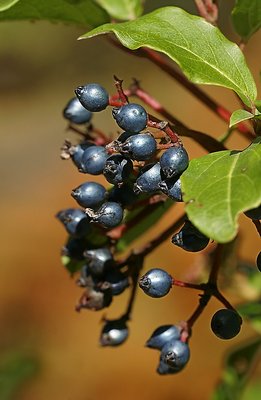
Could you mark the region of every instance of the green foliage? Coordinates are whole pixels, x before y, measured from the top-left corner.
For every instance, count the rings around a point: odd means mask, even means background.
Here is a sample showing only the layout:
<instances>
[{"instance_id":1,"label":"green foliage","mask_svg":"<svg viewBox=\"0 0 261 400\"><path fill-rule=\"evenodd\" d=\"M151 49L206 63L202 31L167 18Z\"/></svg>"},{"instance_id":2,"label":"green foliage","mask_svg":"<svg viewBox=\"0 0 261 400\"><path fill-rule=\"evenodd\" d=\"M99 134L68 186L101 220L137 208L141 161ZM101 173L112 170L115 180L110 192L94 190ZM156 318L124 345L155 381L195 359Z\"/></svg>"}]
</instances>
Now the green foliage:
<instances>
[{"instance_id":1,"label":"green foliage","mask_svg":"<svg viewBox=\"0 0 261 400\"><path fill-rule=\"evenodd\" d=\"M244 40L248 40L261 26L261 4L260 0L237 0L234 8L232 12L232 19L234 27L236 31Z\"/></svg>"},{"instance_id":2,"label":"green foliage","mask_svg":"<svg viewBox=\"0 0 261 400\"><path fill-rule=\"evenodd\" d=\"M254 115L251 113L245 110L241 109L234 111L231 116L230 119L229 127L231 127L243 121L248 120L254 118Z\"/></svg>"},{"instance_id":3,"label":"green foliage","mask_svg":"<svg viewBox=\"0 0 261 400\"><path fill-rule=\"evenodd\" d=\"M0 0L0 11L3 11L9 9L11 7L20 0Z\"/></svg>"},{"instance_id":4,"label":"green foliage","mask_svg":"<svg viewBox=\"0 0 261 400\"><path fill-rule=\"evenodd\" d=\"M182 175L182 190L184 193L184 200L187 204L186 209L189 218L197 228L209 237L221 243L227 242L231 240L236 236L237 230L237 218L239 213L258 206L261 202L260 175L256 172L261 170L261 138L257 138L248 148L243 151L225 151L213 153L191 161L188 168Z\"/></svg>"},{"instance_id":5,"label":"green foliage","mask_svg":"<svg viewBox=\"0 0 261 400\"><path fill-rule=\"evenodd\" d=\"M142 14L143 9L141 0L120 0L122 1L116 0L96 0L96 4L97 3L106 10L111 17L114 18L121 20L132 20L138 17Z\"/></svg>"},{"instance_id":6,"label":"green foliage","mask_svg":"<svg viewBox=\"0 0 261 400\"><path fill-rule=\"evenodd\" d=\"M0 14L0 21L13 20L49 20L55 22L62 22L75 24L85 26L96 27L109 21L109 17L105 10L91 0L47 0L43 1L35 0L21 0L10 8Z\"/></svg>"},{"instance_id":7,"label":"green foliage","mask_svg":"<svg viewBox=\"0 0 261 400\"><path fill-rule=\"evenodd\" d=\"M249 302L241 304L237 308L237 310L243 318L249 321L252 326L257 332L261 334L261 299L257 301L254 301Z\"/></svg>"},{"instance_id":8,"label":"green foliage","mask_svg":"<svg viewBox=\"0 0 261 400\"><path fill-rule=\"evenodd\" d=\"M186 76L194 83L209 84L217 85L232 89L238 94L245 104L250 105L253 103L256 97L256 87L252 76L245 62L244 56L236 44L231 42L223 36L219 29L199 17L191 15L179 8L175 7L164 7L141 17L133 21L117 24L106 24L95 29L80 37L81 39L88 38L104 33L113 32L124 46L134 50L139 48L145 46L166 54L173 60L177 62Z\"/></svg>"}]
</instances>

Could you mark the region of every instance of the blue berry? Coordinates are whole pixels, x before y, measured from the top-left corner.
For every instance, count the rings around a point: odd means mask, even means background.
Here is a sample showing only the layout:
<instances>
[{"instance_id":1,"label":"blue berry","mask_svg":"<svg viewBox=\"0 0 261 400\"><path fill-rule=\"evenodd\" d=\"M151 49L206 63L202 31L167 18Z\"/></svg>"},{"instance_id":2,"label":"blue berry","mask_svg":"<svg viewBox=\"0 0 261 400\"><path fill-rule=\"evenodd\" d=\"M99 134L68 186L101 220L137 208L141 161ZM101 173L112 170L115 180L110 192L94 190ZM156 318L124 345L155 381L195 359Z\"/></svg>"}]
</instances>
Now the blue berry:
<instances>
[{"instance_id":1,"label":"blue berry","mask_svg":"<svg viewBox=\"0 0 261 400\"><path fill-rule=\"evenodd\" d=\"M86 215L83 210L80 209L76 209L70 208L68 209L62 210L57 213L56 216L63 224L68 233L71 235L80 237L85 235L90 232L91 228L89 223L89 219Z\"/></svg>"},{"instance_id":2,"label":"blue berry","mask_svg":"<svg viewBox=\"0 0 261 400\"><path fill-rule=\"evenodd\" d=\"M158 374L163 375L174 374L180 372L182 368L172 368L165 362L161 360L160 360L159 364L156 371L157 371Z\"/></svg>"},{"instance_id":3,"label":"blue berry","mask_svg":"<svg viewBox=\"0 0 261 400\"><path fill-rule=\"evenodd\" d=\"M86 182L81 185L74 189L73 189L71 194L74 199L76 200L79 205L85 208L91 208L95 209L96 207L100 206L103 201L105 200L107 192L103 185L100 184L95 182Z\"/></svg>"},{"instance_id":4,"label":"blue berry","mask_svg":"<svg viewBox=\"0 0 261 400\"><path fill-rule=\"evenodd\" d=\"M261 253L260 251L256 259L256 263L257 267L261 273Z\"/></svg>"},{"instance_id":5,"label":"blue berry","mask_svg":"<svg viewBox=\"0 0 261 400\"><path fill-rule=\"evenodd\" d=\"M176 177L174 178L165 180L159 183L159 187L162 192L175 201L180 202L182 201L181 182L180 178L177 179Z\"/></svg>"},{"instance_id":6,"label":"blue berry","mask_svg":"<svg viewBox=\"0 0 261 400\"><path fill-rule=\"evenodd\" d=\"M259 207L252 209L249 210L245 212L245 215L251 219L256 220L260 220L261 218L261 204Z\"/></svg>"},{"instance_id":7,"label":"blue berry","mask_svg":"<svg viewBox=\"0 0 261 400\"><path fill-rule=\"evenodd\" d=\"M98 175L102 173L105 166L106 161L108 157L108 154L103 146L91 146L86 149L83 154L81 160L81 168L78 170L81 172L90 174L94 175Z\"/></svg>"},{"instance_id":8,"label":"blue berry","mask_svg":"<svg viewBox=\"0 0 261 400\"><path fill-rule=\"evenodd\" d=\"M168 178L172 178L175 176L179 175L188 167L189 159L188 155L184 147L180 146L178 147L172 147L166 150L162 155L160 159L160 165L164 175Z\"/></svg>"},{"instance_id":9,"label":"blue berry","mask_svg":"<svg viewBox=\"0 0 261 400\"><path fill-rule=\"evenodd\" d=\"M125 131L134 132L138 133L146 127L148 118L146 110L140 105L135 103L131 103L123 106L119 108L114 108L112 112L114 118L119 126Z\"/></svg>"},{"instance_id":10,"label":"blue berry","mask_svg":"<svg viewBox=\"0 0 261 400\"><path fill-rule=\"evenodd\" d=\"M146 343L146 347L157 349L161 350L165 344L171 340L175 340L180 339L180 330L177 326L173 325L164 325L159 327L153 332L151 336Z\"/></svg>"},{"instance_id":11,"label":"blue berry","mask_svg":"<svg viewBox=\"0 0 261 400\"><path fill-rule=\"evenodd\" d=\"M229 339L233 338L239 333L241 328L242 320L240 316L235 310L229 309L219 309L213 316L211 322L211 328L214 334L218 337L222 339Z\"/></svg>"},{"instance_id":12,"label":"blue berry","mask_svg":"<svg viewBox=\"0 0 261 400\"><path fill-rule=\"evenodd\" d=\"M136 201L137 201L138 196L134 193L132 186L131 188L128 184L124 184L119 187L118 186L114 186L109 192L108 196L108 200L111 201L120 203L123 207L131 205Z\"/></svg>"},{"instance_id":13,"label":"blue berry","mask_svg":"<svg viewBox=\"0 0 261 400\"><path fill-rule=\"evenodd\" d=\"M148 160L149 159L156 154L157 148L157 143L153 136L149 134L144 133L130 136L126 141L119 145L120 152L128 154L132 159L140 161Z\"/></svg>"},{"instance_id":14,"label":"blue berry","mask_svg":"<svg viewBox=\"0 0 261 400\"><path fill-rule=\"evenodd\" d=\"M120 345L127 340L129 332L128 331L128 327L126 323L127 322L122 319L118 319L120 320L116 320L106 321L104 326L103 327L100 338L100 344L103 346L116 346Z\"/></svg>"},{"instance_id":15,"label":"blue berry","mask_svg":"<svg viewBox=\"0 0 261 400\"><path fill-rule=\"evenodd\" d=\"M94 221L99 223L106 228L112 228L120 224L123 218L123 209L121 205L119 203L115 202L105 202L98 210L96 214L93 219Z\"/></svg>"},{"instance_id":16,"label":"blue berry","mask_svg":"<svg viewBox=\"0 0 261 400\"><path fill-rule=\"evenodd\" d=\"M208 238L192 225L190 221L186 221L181 230L172 237L172 243L183 249L187 251L194 252L200 251L204 249L208 244L209 242L209 238Z\"/></svg>"},{"instance_id":17,"label":"blue berry","mask_svg":"<svg viewBox=\"0 0 261 400\"><path fill-rule=\"evenodd\" d=\"M103 291L98 288L95 288L87 286L86 290L83 296L81 297L80 302L76 307L76 310L79 311L83 308L85 308L90 310L97 311L104 309L102 308L108 307L111 303L113 298L111 293L110 290L103 290Z\"/></svg>"},{"instance_id":18,"label":"blue berry","mask_svg":"<svg viewBox=\"0 0 261 400\"><path fill-rule=\"evenodd\" d=\"M150 270L144 275L140 278L139 285L144 292L149 296L157 298L165 296L170 290L172 286L172 277L165 271L161 269L156 268Z\"/></svg>"},{"instance_id":19,"label":"blue berry","mask_svg":"<svg viewBox=\"0 0 261 400\"><path fill-rule=\"evenodd\" d=\"M115 154L107 158L103 172L103 174L107 181L113 184L117 185L121 184L128 179L133 170L133 165L131 160L127 157L120 154Z\"/></svg>"},{"instance_id":20,"label":"blue berry","mask_svg":"<svg viewBox=\"0 0 261 400\"><path fill-rule=\"evenodd\" d=\"M90 249L89 249L84 252L84 256L86 259L88 270L92 275L96 276L100 276L104 274L106 270L108 270L114 263L113 257L112 254L109 249L105 247L106 248Z\"/></svg>"},{"instance_id":21,"label":"blue berry","mask_svg":"<svg viewBox=\"0 0 261 400\"><path fill-rule=\"evenodd\" d=\"M104 277L105 282L108 283L112 293L113 296L118 295L122 293L128 286L129 288L129 281L127 276L120 271L114 268L110 268L106 273Z\"/></svg>"},{"instance_id":22,"label":"blue berry","mask_svg":"<svg viewBox=\"0 0 261 400\"><path fill-rule=\"evenodd\" d=\"M133 189L136 194L143 193L151 193L155 192L159 189L159 185L162 179L160 164L156 163L157 164L150 164L143 168L141 172L141 174L137 179L134 185Z\"/></svg>"},{"instance_id":23,"label":"blue berry","mask_svg":"<svg viewBox=\"0 0 261 400\"><path fill-rule=\"evenodd\" d=\"M68 120L76 124L84 124L90 122L91 118L92 118L92 114L89 110L85 109L76 97L70 100L63 111L63 116Z\"/></svg>"},{"instance_id":24,"label":"blue berry","mask_svg":"<svg viewBox=\"0 0 261 400\"><path fill-rule=\"evenodd\" d=\"M91 146L95 146L93 145L95 144L89 141L85 141L75 146L71 146L71 147L69 150L70 153L73 161L79 170L80 169L82 168L82 163L81 165L82 157L83 155L85 150Z\"/></svg>"},{"instance_id":25,"label":"blue berry","mask_svg":"<svg viewBox=\"0 0 261 400\"><path fill-rule=\"evenodd\" d=\"M62 256L66 256L72 258L70 259L79 260L84 260L84 256L83 255L84 251L86 248L86 240L80 237L81 238L75 237L69 237L69 238L65 245L63 246L62 251Z\"/></svg>"},{"instance_id":26,"label":"blue berry","mask_svg":"<svg viewBox=\"0 0 261 400\"><path fill-rule=\"evenodd\" d=\"M92 112L98 112L103 110L108 106L109 102L109 96L106 90L99 84L95 83L91 83L86 85L77 87L75 91L75 93L83 107Z\"/></svg>"},{"instance_id":27,"label":"blue berry","mask_svg":"<svg viewBox=\"0 0 261 400\"><path fill-rule=\"evenodd\" d=\"M132 132L124 131L126 132L122 132L118 137L116 141L118 145L121 143L125 142L128 138L132 136L137 134L136 132Z\"/></svg>"},{"instance_id":28,"label":"blue berry","mask_svg":"<svg viewBox=\"0 0 261 400\"><path fill-rule=\"evenodd\" d=\"M190 356L190 350L188 344L180 341L181 340L171 340L165 344L162 349L161 352L160 360L164 363L175 370L180 370L186 365L189 360Z\"/></svg>"}]
</instances>

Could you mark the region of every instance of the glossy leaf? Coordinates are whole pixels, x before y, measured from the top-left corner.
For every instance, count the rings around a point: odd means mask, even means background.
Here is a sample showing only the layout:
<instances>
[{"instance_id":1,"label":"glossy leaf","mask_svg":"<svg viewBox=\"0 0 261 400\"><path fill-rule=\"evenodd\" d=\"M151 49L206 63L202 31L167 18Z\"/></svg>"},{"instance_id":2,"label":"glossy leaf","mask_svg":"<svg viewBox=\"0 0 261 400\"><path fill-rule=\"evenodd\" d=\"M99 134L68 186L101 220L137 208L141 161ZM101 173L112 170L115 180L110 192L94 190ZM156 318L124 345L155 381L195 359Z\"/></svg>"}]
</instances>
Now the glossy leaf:
<instances>
[{"instance_id":1,"label":"glossy leaf","mask_svg":"<svg viewBox=\"0 0 261 400\"><path fill-rule=\"evenodd\" d=\"M11 20L47 20L57 22L62 22L75 24L83 26L96 27L109 21L109 17L105 10L91 0L46 0L42 1L38 0L20 0L10 8L0 14L0 21Z\"/></svg>"},{"instance_id":2,"label":"glossy leaf","mask_svg":"<svg viewBox=\"0 0 261 400\"><path fill-rule=\"evenodd\" d=\"M248 40L261 26L261 0L237 0L234 8L232 11L232 19L234 27L236 31L244 40Z\"/></svg>"},{"instance_id":3,"label":"glossy leaf","mask_svg":"<svg viewBox=\"0 0 261 400\"><path fill-rule=\"evenodd\" d=\"M142 14L143 9L141 0L120 0L122 1L116 0L96 0L96 4L97 3L106 10L109 15L113 18L115 18L121 20L132 20L138 17Z\"/></svg>"},{"instance_id":4,"label":"glossy leaf","mask_svg":"<svg viewBox=\"0 0 261 400\"><path fill-rule=\"evenodd\" d=\"M254 116L253 114L245 110L241 109L234 111L231 116L230 119L229 127L231 127L243 121L248 120L253 118Z\"/></svg>"},{"instance_id":5,"label":"glossy leaf","mask_svg":"<svg viewBox=\"0 0 261 400\"><path fill-rule=\"evenodd\" d=\"M0 0L0 11L3 11L9 9L11 7L20 0Z\"/></svg>"},{"instance_id":6,"label":"glossy leaf","mask_svg":"<svg viewBox=\"0 0 261 400\"><path fill-rule=\"evenodd\" d=\"M249 209L259 206L261 202L261 184L260 180L261 166L261 138L257 138L250 146L243 151L224 151L213 153L191 161L188 168L181 176L183 196L186 206L186 211L191 222L201 231L206 235L220 243L224 243L231 240L236 236L237 230L237 219L239 214Z\"/></svg>"},{"instance_id":7,"label":"glossy leaf","mask_svg":"<svg viewBox=\"0 0 261 400\"><path fill-rule=\"evenodd\" d=\"M186 76L194 83L217 85L232 89L238 94L245 104L250 105L253 103L256 97L256 87L252 76L245 62L244 56L238 46L225 38L218 28L207 22L202 18L192 15L177 7L163 7L153 12L143 16L133 21L117 24L106 24L95 29L83 35L80 39L89 38L101 34L113 32L124 46L134 50L145 46L163 53L167 55L173 60L177 62Z\"/></svg>"}]
</instances>

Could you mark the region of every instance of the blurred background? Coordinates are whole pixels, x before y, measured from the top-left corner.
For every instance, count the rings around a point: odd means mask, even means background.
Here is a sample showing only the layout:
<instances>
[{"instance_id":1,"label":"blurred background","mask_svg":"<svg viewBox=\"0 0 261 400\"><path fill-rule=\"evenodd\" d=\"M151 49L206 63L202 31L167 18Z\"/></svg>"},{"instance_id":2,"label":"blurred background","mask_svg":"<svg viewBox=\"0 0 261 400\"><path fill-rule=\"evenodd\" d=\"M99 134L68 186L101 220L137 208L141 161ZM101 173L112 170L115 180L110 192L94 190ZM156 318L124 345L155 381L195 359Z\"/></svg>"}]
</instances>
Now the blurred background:
<instances>
[{"instance_id":1,"label":"blurred background","mask_svg":"<svg viewBox=\"0 0 261 400\"><path fill-rule=\"evenodd\" d=\"M70 194L71 190L89 178L77 172L73 164L60 159L60 148L65 138L76 140L66 129L67 124L62 115L62 110L78 85L97 81L113 94L113 74L120 76L126 88L134 77L141 80L142 86L161 102L170 111L190 127L208 133L217 138L226 131L226 125L197 100L150 62L127 54L113 47L104 37L83 41L75 40L86 30L65 25L46 22L12 22L0 24L0 110L1 132L1 227L0 311L0 388L2 384L2 399L37 400L95 400L100 398L109 400L132 399L154 400L183 399L209 399L220 377L225 354L228 348L252 337L254 332L248 324L244 324L240 335L232 341L224 342L216 338L210 330L210 318L220 305L213 299L196 324L191 341L191 361L181 374L161 377L155 371L158 361L158 352L145 349L144 344L156 327L188 318L198 302L197 292L176 288L165 298L156 300L145 296L139 289L130 326L131 337L121 348L101 348L98 344L102 317L116 318L124 311L128 296L127 292L115 299L112 306L103 312L84 311L79 314L73 310L81 292L62 265L60 259L60 250L66 239L66 233L54 216L59 209L77 206ZM200 264L203 256L184 253L167 242L148 257L145 268L158 267L166 269L178 279L187 279ZM241 258L253 264L261 246L252 222L242 215L240 219L240 246L238 251ZM258 49L261 37L258 32L251 39L245 50L246 58L259 88L260 53ZM220 88L203 86L204 90L229 109L234 110L240 106L231 91ZM239 40L232 30L229 14L234 2L220 1L220 25L224 34L232 40ZM94 124L111 136L118 132L109 109L94 116ZM145 238L153 237L182 211L182 205L167 213L163 220L149 231ZM179 5L189 11L196 13L191 1L148 1L146 11L165 5ZM189 139L183 139L191 158L203 155L205 151ZM227 144L232 149L242 149L248 145L247 140L236 134ZM225 292L233 304L242 300L240 286ZM257 365L251 378L254 382L260 374L261 368ZM243 299L251 299L252 293L250 289L243 294ZM144 243L143 238L135 246Z\"/></svg>"}]
</instances>

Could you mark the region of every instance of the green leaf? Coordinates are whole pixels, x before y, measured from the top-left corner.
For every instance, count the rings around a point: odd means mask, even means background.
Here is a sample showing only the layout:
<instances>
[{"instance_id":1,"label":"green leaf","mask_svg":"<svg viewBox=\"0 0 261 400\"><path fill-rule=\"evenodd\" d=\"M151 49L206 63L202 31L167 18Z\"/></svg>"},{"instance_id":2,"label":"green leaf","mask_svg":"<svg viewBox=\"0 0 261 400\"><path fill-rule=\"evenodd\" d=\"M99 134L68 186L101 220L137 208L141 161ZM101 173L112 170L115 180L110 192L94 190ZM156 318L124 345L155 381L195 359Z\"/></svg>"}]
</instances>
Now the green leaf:
<instances>
[{"instance_id":1,"label":"green leaf","mask_svg":"<svg viewBox=\"0 0 261 400\"><path fill-rule=\"evenodd\" d=\"M20 0L0 0L0 11L3 11L9 9L11 7Z\"/></svg>"},{"instance_id":2,"label":"green leaf","mask_svg":"<svg viewBox=\"0 0 261 400\"><path fill-rule=\"evenodd\" d=\"M174 203L173 200L168 199L167 201L160 203L155 204L137 209L130 212L127 217L127 221L132 221L136 216L141 214L150 207L151 211L148 215L138 221L135 221L135 223L121 238L118 242L116 247L117 251L121 252L125 250L133 241L138 239L142 235L150 228L157 223L160 219L170 207L172 207Z\"/></svg>"},{"instance_id":3,"label":"green leaf","mask_svg":"<svg viewBox=\"0 0 261 400\"><path fill-rule=\"evenodd\" d=\"M172 60L176 61L188 79L195 83L217 85L232 89L238 94L244 103L250 106L254 101L256 97L256 86L250 71L247 66L243 55L238 46L225 38L218 28L207 22L202 18L191 15L178 7L163 7L153 12L143 16L133 21L117 24L106 24L95 29L80 37L80 39L89 38L101 34L113 32L124 46L134 50L139 48L145 46L163 53L169 56Z\"/></svg>"},{"instance_id":4,"label":"green leaf","mask_svg":"<svg viewBox=\"0 0 261 400\"><path fill-rule=\"evenodd\" d=\"M91 0L46 0L42 1L38 0L21 0L10 8L0 14L0 21L13 20L49 20L55 22L62 22L75 24L85 26L95 27L110 21L109 17L105 10Z\"/></svg>"},{"instance_id":5,"label":"green leaf","mask_svg":"<svg viewBox=\"0 0 261 400\"><path fill-rule=\"evenodd\" d=\"M232 20L234 27L236 31L243 39L247 41L261 26L261 4L260 0L237 0L234 8L232 11Z\"/></svg>"},{"instance_id":6,"label":"green leaf","mask_svg":"<svg viewBox=\"0 0 261 400\"><path fill-rule=\"evenodd\" d=\"M120 0L122 1L116 0L96 0L96 4L97 3L106 10L109 15L113 18L115 18L121 20L132 20L138 17L142 14L143 11L142 2L141 0Z\"/></svg>"},{"instance_id":7,"label":"green leaf","mask_svg":"<svg viewBox=\"0 0 261 400\"><path fill-rule=\"evenodd\" d=\"M201 231L206 235L220 243L224 243L231 240L236 236L237 230L237 218L239 214L249 209L259 206L261 202L261 183L260 179L261 167L261 138L257 138L250 146L243 151L232 151L228 150L209 154L200 158L194 159L189 163L189 168L181 175L183 197L186 204L186 211L191 222Z\"/></svg>"},{"instance_id":8,"label":"green leaf","mask_svg":"<svg viewBox=\"0 0 261 400\"><path fill-rule=\"evenodd\" d=\"M234 111L231 116L230 119L229 127L231 127L243 121L248 120L254 118L254 115L251 113L245 110L241 109Z\"/></svg>"},{"instance_id":9,"label":"green leaf","mask_svg":"<svg viewBox=\"0 0 261 400\"><path fill-rule=\"evenodd\" d=\"M237 310L241 316L245 319L249 321L249 322L256 331L261 334L261 300L257 301L253 301L241 304L237 306Z\"/></svg>"}]
</instances>

